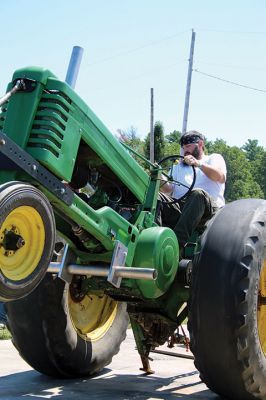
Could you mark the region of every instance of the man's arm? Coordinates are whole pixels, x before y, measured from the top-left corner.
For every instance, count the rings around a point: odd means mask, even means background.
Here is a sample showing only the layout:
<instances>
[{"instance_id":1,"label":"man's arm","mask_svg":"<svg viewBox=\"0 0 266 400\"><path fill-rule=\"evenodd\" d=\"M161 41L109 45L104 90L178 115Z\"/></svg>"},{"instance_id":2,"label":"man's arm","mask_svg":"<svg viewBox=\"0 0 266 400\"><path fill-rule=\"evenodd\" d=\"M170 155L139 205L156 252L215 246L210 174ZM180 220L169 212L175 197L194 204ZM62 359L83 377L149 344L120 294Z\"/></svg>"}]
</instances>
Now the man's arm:
<instances>
[{"instance_id":1,"label":"man's arm","mask_svg":"<svg viewBox=\"0 0 266 400\"><path fill-rule=\"evenodd\" d=\"M172 194L173 189L172 184L168 181L167 177L163 174L162 173L161 178L160 191L163 193L170 195Z\"/></svg>"},{"instance_id":2,"label":"man's arm","mask_svg":"<svg viewBox=\"0 0 266 400\"><path fill-rule=\"evenodd\" d=\"M197 160L196 158L191 155L188 155L184 157L184 162L189 165L193 165L196 167L200 168L207 177L212 180L220 183L224 183L226 179L224 172L217 166L209 164L205 164L200 161L202 160Z\"/></svg>"},{"instance_id":3,"label":"man's arm","mask_svg":"<svg viewBox=\"0 0 266 400\"><path fill-rule=\"evenodd\" d=\"M199 161L201 160L196 160L198 161L198 165L195 165L200 168L207 177L212 180L221 183L225 183L225 181L226 179L224 174L221 169L215 166L207 164L200 164Z\"/></svg>"}]
</instances>

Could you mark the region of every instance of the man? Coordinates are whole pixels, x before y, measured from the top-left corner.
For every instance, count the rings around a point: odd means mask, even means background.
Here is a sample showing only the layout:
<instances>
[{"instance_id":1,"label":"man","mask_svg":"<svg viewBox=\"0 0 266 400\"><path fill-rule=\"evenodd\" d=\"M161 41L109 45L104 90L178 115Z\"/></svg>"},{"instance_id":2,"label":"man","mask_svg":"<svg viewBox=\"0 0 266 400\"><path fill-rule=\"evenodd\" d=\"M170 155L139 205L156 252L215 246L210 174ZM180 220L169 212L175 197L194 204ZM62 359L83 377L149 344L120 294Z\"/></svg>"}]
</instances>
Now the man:
<instances>
[{"instance_id":1,"label":"man","mask_svg":"<svg viewBox=\"0 0 266 400\"><path fill-rule=\"evenodd\" d=\"M175 232L179 242L181 249L185 247L192 233L197 229L202 229L205 224L214 214L217 210L225 204L224 195L226 176L226 166L223 157L219 154L204 155L204 136L200 133L196 131L189 131L182 135L180 142L184 157L183 161L173 166L172 175L173 179L186 185L190 186L193 180L193 170L188 166L194 166L196 169L196 179L194 188L185 199L175 203L168 203L176 199L181 198L188 189L183 186L168 182L162 183L159 204L160 211L158 221L161 225L171 227Z\"/></svg>"}]
</instances>

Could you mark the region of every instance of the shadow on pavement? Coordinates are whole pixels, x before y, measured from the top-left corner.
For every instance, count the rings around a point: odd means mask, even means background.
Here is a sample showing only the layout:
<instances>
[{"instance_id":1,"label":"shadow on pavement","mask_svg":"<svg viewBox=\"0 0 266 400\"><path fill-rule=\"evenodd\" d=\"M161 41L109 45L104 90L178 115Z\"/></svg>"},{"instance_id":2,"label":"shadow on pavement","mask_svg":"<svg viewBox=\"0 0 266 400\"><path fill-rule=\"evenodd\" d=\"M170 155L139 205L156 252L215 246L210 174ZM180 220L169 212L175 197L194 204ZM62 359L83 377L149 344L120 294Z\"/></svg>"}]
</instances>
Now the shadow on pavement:
<instances>
[{"instance_id":1,"label":"shadow on pavement","mask_svg":"<svg viewBox=\"0 0 266 400\"><path fill-rule=\"evenodd\" d=\"M191 400L202 399L207 399L218 400L221 398L203 387L197 371L192 371L185 374L181 374L168 378L151 375L115 374L110 369L106 368L101 373L90 378L64 380L60 379L55 379L44 376L35 371L29 371L8 375L0 378L0 400L33 399L55 399L60 398L68 400L76 398L80 400L104 400L108 399L123 400L127 400L131 399L138 400L162 400L187 399ZM191 377L191 383L187 382Z\"/></svg>"}]
</instances>

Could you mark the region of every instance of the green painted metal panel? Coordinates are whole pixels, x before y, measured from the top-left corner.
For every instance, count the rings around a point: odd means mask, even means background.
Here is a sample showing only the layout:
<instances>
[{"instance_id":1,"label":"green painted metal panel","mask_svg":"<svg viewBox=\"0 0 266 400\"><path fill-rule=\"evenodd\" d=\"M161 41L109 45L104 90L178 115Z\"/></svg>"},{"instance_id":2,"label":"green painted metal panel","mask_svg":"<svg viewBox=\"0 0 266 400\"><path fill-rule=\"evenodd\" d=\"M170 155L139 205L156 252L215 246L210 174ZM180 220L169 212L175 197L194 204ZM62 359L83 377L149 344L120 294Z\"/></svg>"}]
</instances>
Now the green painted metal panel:
<instances>
[{"instance_id":1,"label":"green painted metal panel","mask_svg":"<svg viewBox=\"0 0 266 400\"><path fill-rule=\"evenodd\" d=\"M73 107L70 111L70 115L74 115L75 120L79 121L79 133L81 137L88 145L104 162L114 173L131 191L142 203L145 198L150 179L149 177L139 164L135 161L129 153L119 142L93 112L75 92L70 88L68 84L52 78L47 83L47 90L57 90L60 92L65 94L72 102Z\"/></svg>"},{"instance_id":2,"label":"green painted metal panel","mask_svg":"<svg viewBox=\"0 0 266 400\"><path fill-rule=\"evenodd\" d=\"M137 280L136 284L145 298L157 298L165 293L173 281L177 271L178 267L179 251L177 239L175 233L170 228L164 227L152 227L143 230L140 234L137 244L133 264L135 267L146 268L156 268L159 277L154 281Z\"/></svg>"},{"instance_id":3,"label":"green painted metal panel","mask_svg":"<svg viewBox=\"0 0 266 400\"><path fill-rule=\"evenodd\" d=\"M19 145L44 165L59 178L70 182L81 138L97 155L129 189L142 204L144 202L150 179L146 173L84 102L72 89L68 84L59 80L48 70L35 67L30 67L18 70L13 74L12 82L20 78L34 80L36 87L32 92L18 92L12 97L0 116L0 128ZM12 86L10 82L8 89Z\"/></svg>"}]
</instances>

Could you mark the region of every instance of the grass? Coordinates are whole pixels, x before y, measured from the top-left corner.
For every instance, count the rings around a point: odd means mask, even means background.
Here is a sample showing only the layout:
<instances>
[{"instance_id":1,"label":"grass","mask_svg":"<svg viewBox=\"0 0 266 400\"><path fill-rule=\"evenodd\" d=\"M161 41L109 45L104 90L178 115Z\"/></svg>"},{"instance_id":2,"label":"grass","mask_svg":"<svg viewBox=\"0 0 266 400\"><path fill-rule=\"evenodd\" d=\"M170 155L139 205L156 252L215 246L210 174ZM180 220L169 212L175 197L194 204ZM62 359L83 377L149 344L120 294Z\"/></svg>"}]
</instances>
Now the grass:
<instances>
[{"instance_id":1,"label":"grass","mask_svg":"<svg viewBox=\"0 0 266 400\"><path fill-rule=\"evenodd\" d=\"M3 328L0 324L0 340L6 340L11 339L11 335L8 329L3 325Z\"/></svg>"}]
</instances>

